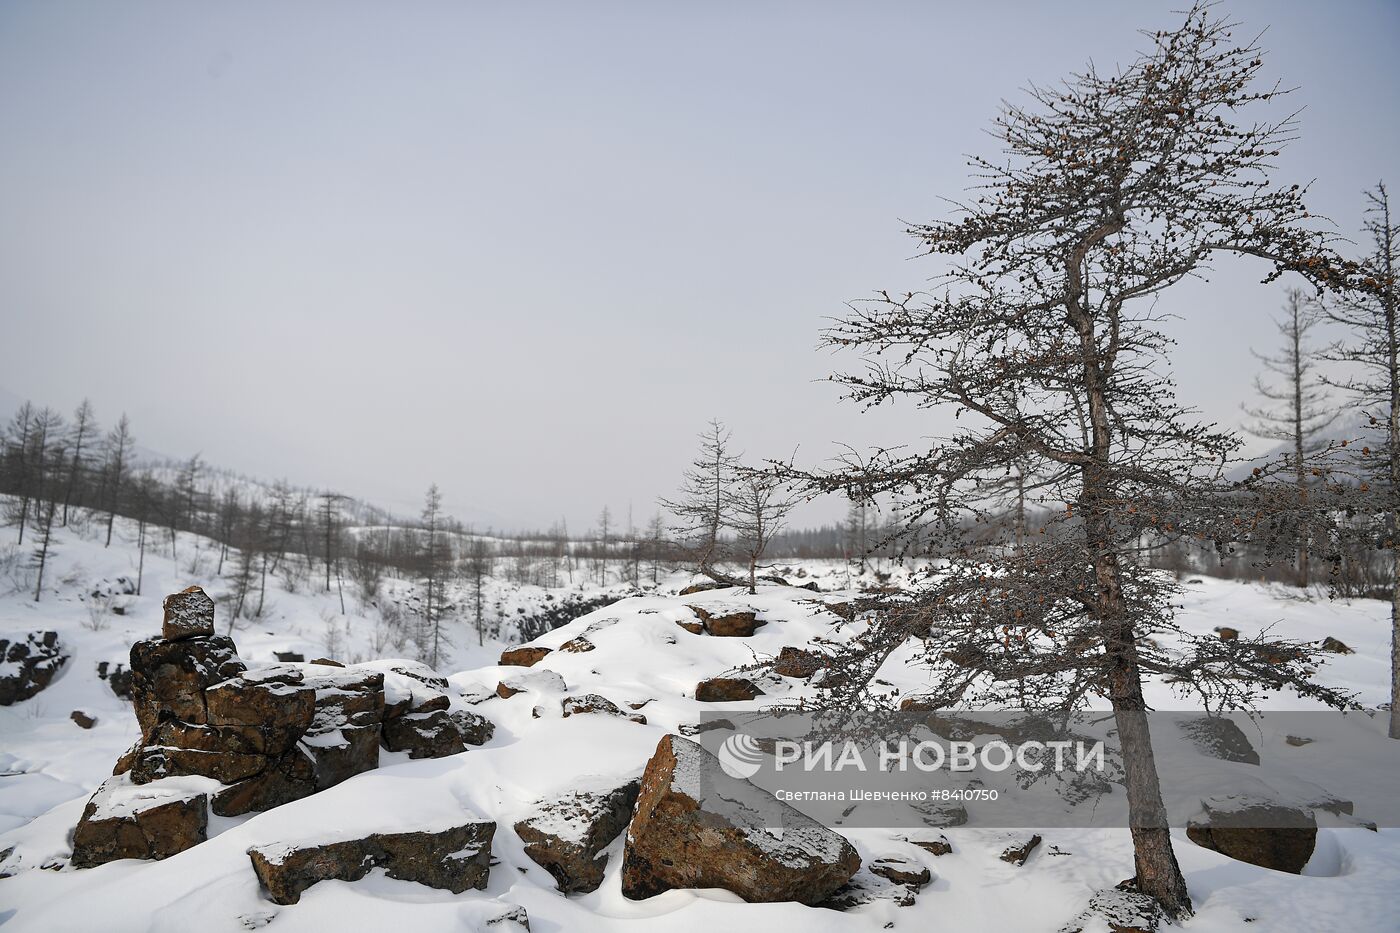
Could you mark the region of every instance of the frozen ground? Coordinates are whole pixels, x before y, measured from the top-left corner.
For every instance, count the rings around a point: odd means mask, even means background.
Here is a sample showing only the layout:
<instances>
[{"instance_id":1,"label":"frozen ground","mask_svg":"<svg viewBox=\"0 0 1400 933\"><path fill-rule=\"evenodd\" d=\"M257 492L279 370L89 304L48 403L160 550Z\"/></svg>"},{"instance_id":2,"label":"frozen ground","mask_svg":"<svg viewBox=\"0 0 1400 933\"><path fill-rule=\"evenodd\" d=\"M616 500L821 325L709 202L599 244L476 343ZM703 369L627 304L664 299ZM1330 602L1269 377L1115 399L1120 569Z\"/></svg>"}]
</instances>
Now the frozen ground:
<instances>
[{"instance_id":1,"label":"frozen ground","mask_svg":"<svg viewBox=\"0 0 1400 933\"><path fill-rule=\"evenodd\" d=\"M167 553L147 553L142 596L125 598L125 616L92 616L90 592L135 571L135 554L125 537L106 550L95 533L61 534L48 589L39 603L21 590L0 595L0 636L50 628L59 632L71 657L54 684L34 698L0 710L0 848L20 870L0 882L0 924L8 931L319 930L477 930L503 903L524 905L535 933L622 930L908 930L1055 931L1081 911L1092 893L1132 875L1129 837L1125 830L1043 829L1044 843L1021 868L997 860L1005 832L971 825L945 830L955 852L936 858L900 840L905 830L842 829L865 859L894 854L928 865L935 877L910 908L877 902L843 913L789 904L750 905L721 890L674 891L636 903L620 893L621 839L613 843L606 882L592 894L565 898L546 872L529 859L510 827L538 801L602 779L635 777L664 735L710 711L757 708L761 701L718 707L693 700L695 682L831 632L835 620L806 589L766 587L756 597L730 590L676 598L677 576L652 594L624 599L538 639L551 648L586 632L595 651L551 654L530 670L495 666L502 643L479 645L464 624L453 630L450 684L468 700L483 697L505 676L524 677L525 692L473 706L497 725L492 742L448 759L416 761L386 753L382 767L307 799L260 814L212 821L210 841L163 862L122 861L83 871L67 867L68 838L89 795L136 736L134 715L95 674L98 661L124 661L131 641L159 631L160 596L196 582L219 594L208 549L196 560L194 538L180 537L178 568ZM1199 913L1186 927L1193 931L1383 931L1397 929L1394 893L1400 886L1400 830L1324 828L1310 868L1301 876L1270 872L1197 847L1178 832L1175 845ZM460 819L465 813L498 821L489 888L455 895L374 874L358 883L319 883L296 906L278 907L261 895L245 851L250 847L364 825L418 827ZM1314 640L1333 635L1357 650L1330 660L1320 675L1374 705L1386 700L1389 617L1383 603L1288 599L1284 591L1202 577L1187 587L1181 619L1193 631L1228 625L1247 632L1272 625L1278 634ZM294 592L273 581L264 618L233 631L241 656L251 664L272 662L274 650L363 660L375 656L377 611L350 596L342 618L337 595L312 586ZM1328 774L1328 790L1360 801L1397 790L1400 756L1378 719L1358 722L1376 733L1377 761ZM749 638L698 637L677 626L694 606L750 607L768 622ZM606 715L559 715L564 694L598 693L620 705L644 702L645 725ZM539 604L544 593L493 582L492 598L508 611ZM904 692L917 690L917 673L896 664L886 674ZM840 568L811 566L827 590L845 584ZM1159 708L1182 708L1160 683L1149 695ZM86 732L68 718L75 709L98 718ZM1280 755L1280 736L1266 735L1260 755ZM1297 710L1300 702L1276 696L1267 706ZM23 580L11 565L0 592ZM792 680L785 697L800 696L800 682Z\"/></svg>"}]
</instances>

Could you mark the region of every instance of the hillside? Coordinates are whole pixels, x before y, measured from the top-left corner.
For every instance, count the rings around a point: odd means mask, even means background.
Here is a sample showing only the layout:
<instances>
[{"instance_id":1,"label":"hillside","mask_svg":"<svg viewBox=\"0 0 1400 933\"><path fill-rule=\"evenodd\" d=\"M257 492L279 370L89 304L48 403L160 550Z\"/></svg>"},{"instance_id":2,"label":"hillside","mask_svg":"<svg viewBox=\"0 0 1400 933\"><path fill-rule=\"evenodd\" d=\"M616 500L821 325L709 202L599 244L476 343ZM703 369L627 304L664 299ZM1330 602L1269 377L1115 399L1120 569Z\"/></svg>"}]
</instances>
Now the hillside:
<instances>
[{"instance_id":1,"label":"hillside","mask_svg":"<svg viewBox=\"0 0 1400 933\"><path fill-rule=\"evenodd\" d=\"M96 916L105 930L359 930L395 925L416 930L508 930L510 908L524 907L532 930L802 930L957 929L1054 932L1077 917L1093 894L1131 875L1131 845L1126 830L1049 827L1023 866L999 858L1009 834L977 820L941 829L953 851L937 856L909 842L906 829L839 827L865 865L854 879L876 895L844 911L791 903L751 904L722 889L672 890L638 901L623 896L625 832L606 845L607 863L597 890L564 896L512 827L569 794L621 786L639 776L661 741L719 712L731 714L813 694L809 679L746 670L790 648L811 648L818 639L841 637L855 592L841 590L842 574L830 565L803 569L825 592L769 585L754 596L733 589L674 596L690 579L679 574L651 593L622 598L535 639L543 657L528 668L495 663L510 639L478 645L464 621L453 628L444 706L487 719L495 731L486 743L446 757L412 760L406 752L380 751L377 768L265 812L209 818L208 841L161 861L119 860L85 870L71 867L72 833L90 796L140 734L130 701L117 697L97 672L98 663L125 664L132 643L161 632L161 597L198 582L217 600L220 582L187 573L189 556L147 553L141 596L120 595L121 615L94 615L95 594L122 590L136 560L126 540L106 550L97 536L66 532L58 538L52 587L37 604L22 589L0 596L0 637L53 630L69 658L46 690L0 711L0 872L0 925L17 931L90 929ZM1199 912L1188 928L1199 931L1393 929L1393 891L1400 882L1400 829L1365 830L1343 819L1319 820L1317 849L1301 875L1270 871L1195 845L1178 831L1177 849ZM485 888L456 894L374 872L359 881L322 880L289 906L274 904L249 864L248 849L455 825L464 818L496 823ZM1356 690L1362 703L1375 706L1386 697L1386 607L1379 602L1296 598L1255 585L1200 578L1188 582L1180 617L1188 630L1206 632L1223 625L1315 640L1331 635L1355 650L1328 661L1323 679ZM416 670L374 661L395 656L376 644L377 609L354 600L342 618L336 593L288 590L275 580L262 618L230 632L248 672L324 678L328 667L277 663L276 652L335 656L356 671ZM1377 758L1365 764L1317 762L1329 792L1356 803L1356 816L1378 820L1400 752L1385 743L1383 725L1361 716L1353 727L1374 733ZM746 702L698 702L697 683L727 673L751 678L764 695ZM882 858L931 872L911 904L900 906L904 889L869 873ZM492 579L492 599L532 612L549 593ZM918 674L895 659L880 674L900 696L918 693ZM1252 739L1266 763L1298 751L1268 729ZM698 631L705 619L748 618L752 634ZM1148 699L1161 709L1184 709L1166 684L1152 683ZM12 554L5 571L7 591L24 571ZM408 582L388 580L384 599L407 595ZM98 720L85 732L69 718L76 709ZM1266 707L1302 709L1299 700L1274 696Z\"/></svg>"}]
</instances>

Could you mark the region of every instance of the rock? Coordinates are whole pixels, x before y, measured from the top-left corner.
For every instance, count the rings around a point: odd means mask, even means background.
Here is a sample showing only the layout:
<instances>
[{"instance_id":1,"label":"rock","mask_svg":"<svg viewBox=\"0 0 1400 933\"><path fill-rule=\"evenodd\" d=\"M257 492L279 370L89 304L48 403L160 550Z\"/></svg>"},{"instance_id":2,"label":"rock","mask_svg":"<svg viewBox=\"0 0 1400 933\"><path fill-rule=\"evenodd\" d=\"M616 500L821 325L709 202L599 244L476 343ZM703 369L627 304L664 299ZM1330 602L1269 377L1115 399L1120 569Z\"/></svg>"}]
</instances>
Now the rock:
<instances>
[{"instance_id":1,"label":"rock","mask_svg":"<svg viewBox=\"0 0 1400 933\"><path fill-rule=\"evenodd\" d=\"M465 744L473 746L480 746L489 742L493 735L495 727L492 721L481 715L469 711L459 710L449 714L459 731Z\"/></svg>"},{"instance_id":2,"label":"rock","mask_svg":"<svg viewBox=\"0 0 1400 933\"><path fill-rule=\"evenodd\" d=\"M466 750L462 733L457 724L446 710L437 709L422 713L411 713L385 721L383 727L383 744L390 751L407 751L412 759L439 758L461 753Z\"/></svg>"},{"instance_id":3,"label":"rock","mask_svg":"<svg viewBox=\"0 0 1400 933\"><path fill-rule=\"evenodd\" d=\"M842 911L868 904L886 902L898 907L909 907L915 904L919 888L915 885L896 882L865 868L854 875L851 879L818 905L823 908Z\"/></svg>"},{"instance_id":4,"label":"rock","mask_svg":"<svg viewBox=\"0 0 1400 933\"><path fill-rule=\"evenodd\" d=\"M130 660L132 701L143 735L149 735L160 720L172 718L194 724L204 724L208 719L204 693L208 687L244 673L245 668L231 639L225 635L194 636L177 642L154 637L138 641L131 647Z\"/></svg>"},{"instance_id":5,"label":"rock","mask_svg":"<svg viewBox=\"0 0 1400 933\"><path fill-rule=\"evenodd\" d=\"M905 841L935 856L940 856L951 854L953 850L950 842L945 836L940 835L936 838L906 838Z\"/></svg>"},{"instance_id":6,"label":"rock","mask_svg":"<svg viewBox=\"0 0 1400 933\"><path fill-rule=\"evenodd\" d=\"M249 672L230 678L207 689L204 694L207 707L207 720L210 725L254 727L262 734L267 755L279 755L290 749L293 743L310 729L316 712L317 690L306 684L304 676L297 670L283 671L269 667L257 672Z\"/></svg>"},{"instance_id":7,"label":"rock","mask_svg":"<svg viewBox=\"0 0 1400 933\"><path fill-rule=\"evenodd\" d=\"M887 879L895 883L913 886L916 890L932 880L932 872L926 867L904 859L883 858L873 861L869 867L871 873Z\"/></svg>"},{"instance_id":8,"label":"rock","mask_svg":"<svg viewBox=\"0 0 1400 933\"><path fill-rule=\"evenodd\" d=\"M506 650L502 653L499 660L500 666L512 666L531 667L550 653L552 649L540 646L532 646L528 645Z\"/></svg>"},{"instance_id":9,"label":"rock","mask_svg":"<svg viewBox=\"0 0 1400 933\"><path fill-rule=\"evenodd\" d=\"M491 841L495 830L495 822L474 820L441 830L385 834L375 833L359 839L290 845L282 843L248 849L253 868L272 901L282 905L295 904L306 889L323 880L354 881L364 877L373 868L383 868L389 877L418 883L459 894L470 888L485 889L489 877Z\"/></svg>"},{"instance_id":10,"label":"rock","mask_svg":"<svg viewBox=\"0 0 1400 933\"><path fill-rule=\"evenodd\" d=\"M622 871L622 892L627 898L642 899L675 888L723 887L750 902L796 901L807 904L819 904L853 876L860 865L859 855L846 839L748 782L732 778L722 772L717 760L696 743L672 734L662 739L644 772L635 811L627 832Z\"/></svg>"},{"instance_id":11,"label":"rock","mask_svg":"<svg viewBox=\"0 0 1400 933\"><path fill-rule=\"evenodd\" d=\"M704 624L697 620L686 620L682 621L677 621L676 625L693 634L700 635L705 633Z\"/></svg>"},{"instance_id":12,"label":"rock","mask_svg":"<svg viewBox=\"0 0 1400 933\"><path fill-rule=\"evenodd\" d=\"M80 710L75 710L70 713L70 719L81 728L86 730L93 728L97 722L96 718L91 716Z\"/></svg>"},{"instance_id":13,"label":"rock","mask_svg":"<svg viewBox=\"0 0 1400 933\"><path fill-rule=\"evenodd\" d=\"M586 695L565 697L561 704L563 719L575 714L599 714L625 717L640 724L646 724L647 720L644 715L637 713L626 713L611 701L597 694L584 694Z\"/></svg>"},{"instance_id":14,"label":"rock","mask_svg":"<svg viewBox=\"0 0 1400 933\"><path fill-rule=\"evenodd\" d=\"M1322 642L1320 646L1320 650L1325 652L1341 654L1352 654L1356 652L1348 646L1334 637L1328 636Z\"/></svg>"},{"instance_id":15,"label":"rock","mask_svg":"<svg viewBox=\"0 0 1400 933\"><path fill-rule=\"evenodd\" d=\"M131 766L130 777L134 784L144 784L167 777L184 776L199 776L212 778L224 784L229 784L249 778L263 771L268 765L267 757L260 754L245 754L222 751L208 751L151 745L140 750Z\"/></svg>"},{"instance_id":16,"label":"rock","mask_svg":"<svg viewBox=\"0 0 1400 933\"><path fill-rule=\"evenodd\" d=\"M702 702L733 702L751 700L765 693L751 681L744 678L735 678L717 677L700 682L695 689L695 700Z\"/></svg>"},{"instance_id":17,"label":"rock","mask_svg":"<svg viewBox=\"0 0 1400 933\"><path fill-rule=\"evenodd\" d=\"M164 618L162 624L162 636L169 641L175 641L195 636L207 636L215 634L214 621L215 603L199 586L192 586L178 593L169 595L163 600Z\"/></svg>"},{"instance_id":18,"label":"rock","mask_svg":"<svg viewBox=\"0 0 1400 933\"><path fill-rule=\"evenodd\" d=\"M696 724L684 723L679 726L680 733L686 736L694 736L718 729L720 730L735 731L735 725L729 719L714 719Z\"/></svg>"},{"instance_id":19,"label":"rock","mask_svg":"<svg viewBox=\"0 0 1400 933\"><path fill-rule=\"evenodd\" d=\"M703 581L698 583L692 584L680 590L678 595L683 596L693 595L698 593L727 588L728 584L724 584L714 581Z\"/></svg>"},{"instance_id":20,"label":"rock","mask_svg":"<svg viewBox=\"0 0 1400 933\"><path fill-rule=\"evenodd\" d=\"M335 667L340 668L346 668L345 664L336 660L322 657L312 659L306 663L315 665Z\"/></svg>"},{"instance_id":21,"label":"rock","mask_svg":"<svg viewBox=\"0 0 1400 933\"><path fill-rule=\"evenodd\" d=\"M517 905L509 908L503 912L486 920L486 926L502 933L512 933L512 931L524 931L524 933L530 933L528 914L525 907Z\"/></svg>"},{"instance_id":22,"label":"rock","mask_svg":"<svg viewBox=\"0 0 1400 933\"><path fill-rule=\"evenodd\" d=\"M126 699L130 699L132 695L132 680L131 673L123 664L118 663L113 667L110 661L102 661L97 664L97 672L99 679L106 681L116 696Z\"/></svg>"},{"instance_id":23,"label":"rock","mask_svg":"<svg viewBox=\"0 0 1400 933\"><path fill-rule=\"evenodd\" d=\"M87 868L119 859L163 859L192 847L207 838L208 800L206 793L193 791L183 782L158 782L141 786L133 785L125 775L106 780L91 797L74 832L71 864L76 868Z\"/></svg>"},{"instance_id":24,"label":"rock","mask_svg":"<svg viewBox=\"0 0 1400 933\"><path fill-rule=\"evenodd\" d=\"M1177 725L1186 735L1201 754L1222 760L1260 765L1260 757L1241 728L1231 719L1219 716L1202 716L1177 721Z\"/></svg>"},{"instance_id":25,"label":"rock","mask_svg":"<svg viewBox=\"0 0 1400 933\"><path fill-rule=\"evenodd\" d=\"M1230 627L1218 627L1213 630L1218 634L1219 639L1223 641L1233 641L1238 639L1239 635L1238 630Z\"/></svg>"},{"instance_id":26,"label":"rock","mask_svg":"<svg viewBox=\"0 0 1400 933\"><path fill-rule=\"evenodd\" d=\"M766 621L758 620L754 611L746 610L719 613L697 606L686 606L700 619L704 632L712 636L725 637L748 637L753 635L758 627L765 625Z\"/></svg>"},{"instance_id":27,"label":"rock","mask_svg":"<svg viewBox=\"0 0 1400 933\"><path fill-rule=\"evenodd\" d=\"M1130 889L1126 890L1120 887L1097 892L1090 900L1088 908L1073 921L1061 928L1060 933L1084 933L1088 930L1099 930L1106 929L1111 933L1156 933L1162 917L1160 905L1152 897Z\"/></svg>"},{"instance_id":28,"label":"rock","mask_svg":"<svg viewBox=\"0 0 1400 933\"><path fill-rule=\"evenodd\" d=\"M583 653L595 650L595 645L586 637L581 635L566 642L560 646L559 651L567 653Z\"/></svg>"},{"instance_id":29,"label":"rock","mask_svg":"<svg viewBox=\"0 0 1400 933\"><path fill-rule=\"evenodd\" d=\"M518 693L530 691L537 692L548 690L566 690L565 682L562 677L554 671L542 670L537 672L524 673L506 677L497 685L496 695L506 700Z\"/></svg>"},{"instance_id":30,"label":"rock","mask_svg":"<svg viewBox=\"0 0 1400 933\"><path fill-rule=\"evenodd\" d=\"M64 653L57 633L52 631L28 632L21 641L17 635L14 640L0 638L0 706L8 706L33 697L47 687L69 657Z\"/></svg>"},{"instance_id":31,"label":"rock","mask_svg":"<svg viewBox=\"0 0 1400 933\"><path fill-rule=\"evenodd\" d=\"M779 676L804 679L811 677L825 666L824 657L819 653L785 645L780 651L772 666L772 671Z\"/></svg>"},{"instance_id":32,"label":"rock","mask_svg":"<svg viewBox=\"0 0 1400 933\"><path fill-rule=\"evenodd\" d=\"M1001 860L1017 866L1023 866L1033 850L1038 847L1042 840L1041 836L1037 834L1032 834L1027 838L1012 838L998 857Z\"/></svg>"},{"instance_id":33,"label":"rock","mask_svg":"<svg viewBox=\"0 0 1400 933\"><path fill-rule=\"evenodd\" d=\"M1295 747L1301 747L1310 744L1314 741L1312 738L1289 735L1284 739L1288 745Z\"/></svg>"},{"instance_id":34,"label":"rock","mask_svg":"<svg viewBox=\"0 0 1400 933\"><path fill-rule=\"evenodd\" d=\"M282 651L274 651L274 656L278 662L300 663L305 661L305 657L302 653L290 651L280 652Z\"/></svg>"},{"instance_id":35,"label":"rock","mask_svg":"<svg viewBox=\"0 0 1400 933\"><path fill-rule=\"evenodd\" d=\"M1203 800L1204 817L1187 823L1187 837L1199 846L1217 851L1231 858L1274 870L1299 874L1313 853L1317 831L1316 819L1310 811L1248 796L1222 796Z\"/></svg>"},{"instance_id":36,"label":"rock","mask_svg":"<svg viewBox=\"0 0 1400 933\"><path fill-rule=\"evenodd\" d=\"M211 797L211 809L218 816L237 816L251 812L268 810L311 795L317 791L316 762L312 755L299 744L259 774L217 791Z\"/></svg>"},{"instance_id":37,"label":"rock","mask_svg":"<svg viewBox=\"0 0 1400 933\"><path fill-rule=\"evenodd\" d=\"M556 801L539 804L536 815L516 823L515 831L525 845L525 854L555 877L558 889L565 893L586 893L597 889L602 882L608 858L604 850L628 825L639 790L640 782L635 780L621 786L601 791L578 791Z\"/></svg>"}]
</instances>

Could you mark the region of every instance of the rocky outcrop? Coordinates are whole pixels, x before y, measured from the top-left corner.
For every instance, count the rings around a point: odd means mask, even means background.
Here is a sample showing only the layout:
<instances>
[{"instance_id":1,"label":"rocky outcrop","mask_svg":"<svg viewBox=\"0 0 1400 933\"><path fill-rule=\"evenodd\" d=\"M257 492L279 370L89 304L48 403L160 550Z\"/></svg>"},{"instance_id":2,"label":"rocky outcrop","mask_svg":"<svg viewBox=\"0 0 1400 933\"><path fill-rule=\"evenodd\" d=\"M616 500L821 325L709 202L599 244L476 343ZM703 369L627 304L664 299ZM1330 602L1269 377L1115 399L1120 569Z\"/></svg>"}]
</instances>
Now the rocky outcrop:
<instances>
[{"instance_id":1,"label":"rocky outcrop","mask_svg":"<svg viewBox=\"0 0 1400 933\"><path fill-rule=\"evenodd\" d=\"M586 893L597 889L602 881L608 858L604 850L628 825L638 795L639 781L633 781L610 789L576 792L558 800L538 804L536 814L515 824L515 831L525 845L525 853L554 877L559 890L565 893Z\"/></svg>"},{"instance_id":2,"label":"rocky outcrop","mask_svg":"<svg viewBox=\"0 0 1400 933\"><path fill-rule=\"evenodd\" d=\"M73 836L72 865L77 868L91 867L120 859L163 859L192 847L207 838L208 796L185 782L175 780L136 785L126 775L109 778L90 798Z\"/></svg>"},{"instance_id":3,"label":"rocky outcrop","mask_svg":"<svg viewBox=\"0 0 1400 933\"><path fill-rule=\"evenodd\" d=\"M1275 870L1299 874L1313 853L1317 831L1316 819L1310 811L1258 798L1244 796L1211 797L1202 801L1204 815L1187 823L1187 836L1192 842L1237 860Z\"/></svg>"},{"instance_id":4,"label":"rocky outcrop","mask_svg":"<svg viewBox=\"0 0 1400 933\"><path fill-rule=\"evenodd\" d=\"M215 634L214 623L215 603L199 586L191 586L185 590L168 596L163 601L164 618L162 625L162 637L169 641L177 641L185 638Z\"/></svg>"},{"instance_id":5,"label":"rocky outcrop","mask_svg":"<svg viewBox=\"0 0 1400 933\"><path fill-rule=\"evenodd\" d=\"M160 722L172 719L188 724L203 725L208 719L204 691L215 684L243 673L247 668L238 656L234 643L226 636L208 635L171 642L162 638L149 638L137 642L131 647L130 660L132 699L136 716L144 738L150 738Z\"/></svg>"},{"instance_id":6,"label":"rocky outcrop","mask_svg":"<svg viewBox=\"0 0 1400 933\"><path fill-rule=\"evenodd\" d=\"M49 685L68 658L63 652L57 633L52 631L29 632L22 639L17 636L13 639L0 638L0 706L8 706L35 696Z\"/></svg>"},{"instance_id":7,"label":"rocky outcrop","mask_svg":"<svg viewBox=\"0 0 1400 933\"><path fill-rule=\"evenodd\" d=\"M695 692L695 700L702 702L734 702L751 700L765 693L747 678L736 678L716 677L698 683Z\"/></svg>"},{"instance_id":8,"label":"rocky outcrop","mask_svg":"<svg viewBox=\"0 0 1400 933\"><path fill-rule=\"evenodd\" d=\"M904 838L907 842L935 856L940 856L951 854L953 850L950 841L941 834L936 837L928 838Z\"/></svg>"},{"instance_id":9,"label":"rocky outcrop","mask_svg":"<svg viewBox=\"0 0 1400 933\"><path fill-rule=\"evenodd\" d=\"M859 856L846 839L748 782L727 776L712 755L690 740L669 734L661 740L643 775L636 808L627 832L622 871L622 891L627 898L642 899L675 888L722 887L751 902L794 901L817 905L848 881L860 866Z\"/></svg>"},{"instance_id":10,"label":"rocky outcrop","mask_svg":"<svg viewBox=\"0 0 1400 933\"><path fill-rule=\"evenodd\" d=\"M762 627L767 622L757 619L756 612L749 610L739 610L726 612L713 610L698 606L687 606L700 621L704 632L712 636L725 637L748 637L753 635L758 627Z\"/></svg>"},{"instance_id":11,"label":"rocky outcrop","mask_svg":"<svg viewBox=\"0 0 1400 933\"><path fill-rule=\"evenodd\" d=\"M354 881L364 877L373 868L382 868L389 877L459 893L471 888L485 889L489 876L491 843L495 828L495 822L472 820L442 830L393 833L375 833L356 839L299 844L279 844L248 849L253 868L272 901L284 905L297 903L302 893L317 882L328 880Z\"/></svg>"},{"instance_id":12,"label":"rocky outcrop","mask_svg":"<svg viewBox=\"0 0 1400 933\"><path fill-rule=\"evenodd\" d=\"M559 650L564 653L584 653L593 651L597 647L587 637L580 635L566 642L560 646Z\"/></svg>"},{"instance_id":13,"label":"rocky outcrop","mask_svg":"<svg viewBox=\"0 0 1400 933\"><path fill-rule=\"evenodd\" d=\"M552 649L546 647L526 645L506 650L501 655L498 663L502 666L513 666L530 667L537 663L550 653Z\"/></svg>"}]
</instances>

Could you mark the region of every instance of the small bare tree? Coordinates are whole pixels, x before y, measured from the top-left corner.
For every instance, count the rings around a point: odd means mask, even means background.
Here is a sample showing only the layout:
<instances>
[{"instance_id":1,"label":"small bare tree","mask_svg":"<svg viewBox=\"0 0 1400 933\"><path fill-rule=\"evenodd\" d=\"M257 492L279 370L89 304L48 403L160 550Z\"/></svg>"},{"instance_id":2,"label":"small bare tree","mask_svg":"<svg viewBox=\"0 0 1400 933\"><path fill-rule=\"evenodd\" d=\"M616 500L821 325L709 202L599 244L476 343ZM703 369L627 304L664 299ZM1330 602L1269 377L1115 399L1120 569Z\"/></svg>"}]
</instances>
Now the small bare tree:
<instances>
[{"instance_id":1,"label":"small bare tree","mask_svg":"<svg viewBox=\"0 0 1400 933\"><path fill-rule=\"evenodd\" d=\"M1327 305L1327 316L1350 331L1350 339L1328 351L1328 357L1360 370L1353 377L1336 382L1362 409L1371 411L1371 426L1380 428L1381 436L1375 451L1368 445L1361 447L1361 469L1368 482L1362 486L1367 511L1378 517L1382 527L1374 538L1381 542L1391 564L1391 673L1392 679L1389 738L1400 739L1400 635L1400 284L1397 280L1397 260L1400 256L1400 224L1392 216L1386 187L1383 182L1367 193L1369 204L1363 228L1370 241L1368 254L1361 261L1360 286L1342 293Z\"/></svg>"},{"instance_id":2,"label":"small bare tree","mask_svg":"<svg viewBox=\"0 0 1400 933\"><path fill-rule=\"evenodd\" d=\"M730 527L735 533L737 550L747 566L747 584L750 594L756 593L757 569L764 553L774 537L780 532L788 514L796 506L796 500L787 494L781 482L773 473L745 468L727 492Z\"/></svg>"},{"instance_id":3,"label":"small bare tree","mask_svg":"<svg viewBox=\"0 0 1400 933\"><path fill-rule=\"evenodd\" d=\"M673 516L681 545L695 570L717 582L729 585L744 585L743 581L721 572L717 565L725 558L723 532L730 522L729 505L726 494L737 475L740 460L731 450L731 431L716 418L700 436L700 453L685 472L677 499L660 499L660 505Z\"/></svg>"},{"instance_id":4,"label":"small bare tree","mask_svg":"<svg viewBox=\"0 0 1400 933\"><path fill-rule=\"evenodd\" d=\"M1293 477L1300 499L1306 498L1311 472L1306 458L1326 446L1319 435L1336 420L1337 414L1328 397L1326 386L1317 370L1322 352L1309 345L1309 335L1319 322L1319 309L1302 290L1294 288L1287 291L1283 317L1275 321L1282 345L1277 355L1255 354L1268 376L1255 377L1256 392L1266 401L1263 406L1244 408L1254 422L1245 428L1254 436L1286 443L1290 448ZM1296 583L1300 588L1309 586L1310 536L1307 527L1299 531L1296 553Z\"/></svg>"}]
</instances>

